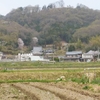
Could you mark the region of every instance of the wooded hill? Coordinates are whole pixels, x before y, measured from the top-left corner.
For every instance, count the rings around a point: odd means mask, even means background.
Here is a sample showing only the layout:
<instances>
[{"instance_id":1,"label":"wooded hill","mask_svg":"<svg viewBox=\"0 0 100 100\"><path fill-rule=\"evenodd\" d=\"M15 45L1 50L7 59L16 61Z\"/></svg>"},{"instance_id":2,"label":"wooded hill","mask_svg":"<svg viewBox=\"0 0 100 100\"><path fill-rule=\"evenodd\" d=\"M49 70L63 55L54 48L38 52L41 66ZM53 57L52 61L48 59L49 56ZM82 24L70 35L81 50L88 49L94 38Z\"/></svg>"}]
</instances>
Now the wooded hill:
<instances>
[{"instance_id":1,"label":"wooded hill","mask_svg":"<svg viewBox=\"0 0 100 100\"><path fill-rule=\"evenodd\" d=\"M18 8L13 10L10 12L5 16L0 16L0 39L1 43L0 47L0 51L11 53L13 54L15 50L18 51L18 46L17 39L20 38L24 41L24 44L26 48L29 48L26 50L31 50L32 48L33 41L33 37L38 37L39 41L38 44L41 45L59 43L60 41L64 41L70 43L77 43L77 46L75 46L75 49L85 49L87 50L91 48L92 49L93 45L95 46L93 49L97 49L98 46L100 46L99 43L97 44L92 41L95 40L95 42L100 42L95 38L99 37L100 33L100 11L98 10L89 9L89 8L81 4L74 8L70 6L66 7L60 6L61 7L57 7L53 4L51 4L46 7L45 5L41 10L39 6L28 6L23 8L21 7ZM85 45L87 44L89 44L89 46Z\"/></svg>"}]
</instances>

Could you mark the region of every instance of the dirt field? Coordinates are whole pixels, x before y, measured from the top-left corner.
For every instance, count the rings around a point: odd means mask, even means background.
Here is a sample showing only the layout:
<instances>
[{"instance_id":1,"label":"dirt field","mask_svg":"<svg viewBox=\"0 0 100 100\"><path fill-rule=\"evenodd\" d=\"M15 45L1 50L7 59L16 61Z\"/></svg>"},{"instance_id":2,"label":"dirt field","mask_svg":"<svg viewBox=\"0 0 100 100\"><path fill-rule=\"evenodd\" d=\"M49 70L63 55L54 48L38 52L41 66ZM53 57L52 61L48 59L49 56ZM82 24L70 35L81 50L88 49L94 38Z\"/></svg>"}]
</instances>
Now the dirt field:
<instances>
[{"instance_id":1,"label":"dirt field","mask_svg":"<svg viewBox=\"0 0 100 100\"><path fill-rule=\"evenodd\" d=\"M0 100L100 100L100 90L98 93L96 90L93 92L81 89L82 86L77 87L79 86L77 84L67 83L41 83L32 82L28 83L14 83L8 84L6 83L0 84ZM100 89L100 86L98 86L97 89Z\"/></svg>"}]
</instances>

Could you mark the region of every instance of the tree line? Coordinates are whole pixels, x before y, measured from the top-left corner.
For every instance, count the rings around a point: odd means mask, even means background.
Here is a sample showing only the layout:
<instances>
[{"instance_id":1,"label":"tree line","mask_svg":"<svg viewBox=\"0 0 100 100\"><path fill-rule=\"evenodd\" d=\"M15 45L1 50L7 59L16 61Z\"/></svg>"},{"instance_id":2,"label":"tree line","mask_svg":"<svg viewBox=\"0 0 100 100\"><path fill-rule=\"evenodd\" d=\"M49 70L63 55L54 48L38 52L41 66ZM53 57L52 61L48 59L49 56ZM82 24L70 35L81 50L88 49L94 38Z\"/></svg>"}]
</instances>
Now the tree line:
<instances>
[{"instance_id":1,"label":"tree line","mask_svg":"<svg viewBox=\"0 0 100 100\"><path fill-rule=\"evenodd\" d=\"M76 8L74 8L70 6L64 7L64 3L63 0L61 0L54 3L52 3L47 6L44 5L41 10L39 6L39 5L34 6L20 7L16 9L14 9L5 16L0 17L0 40L2 45L0 46L0 50L6 52L11 52L15 50L18 51L18 43L17 41L19 37L23 42L26 51L30 51L31 50L34 43L33 42L33 37L37 37L38 39L38 45L44 45L49 44L60 43L60 41L64 41L71 44L75 44L70 46L72 47L70 48L77 49L85 49L83 50L95 49L96 50L99 45L98 44L99 41L94 38L96 38L100 36L100 11L96 10L90 9L84 5L80 4L78 4ZM94 39L95 41L95 42L93 41ZM5 44L4 42L5 40Z\"/></svg>"}]
</instances>

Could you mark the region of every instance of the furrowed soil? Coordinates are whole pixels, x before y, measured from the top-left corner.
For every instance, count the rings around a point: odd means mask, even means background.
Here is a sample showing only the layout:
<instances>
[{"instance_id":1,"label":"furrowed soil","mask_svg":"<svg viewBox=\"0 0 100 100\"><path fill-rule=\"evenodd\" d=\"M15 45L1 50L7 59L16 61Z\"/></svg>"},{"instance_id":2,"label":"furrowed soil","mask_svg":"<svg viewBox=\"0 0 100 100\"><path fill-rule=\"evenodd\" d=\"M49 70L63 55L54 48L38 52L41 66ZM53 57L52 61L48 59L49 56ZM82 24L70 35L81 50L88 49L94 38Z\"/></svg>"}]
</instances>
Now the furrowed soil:
<instances>
[{"instance_id":1,"label":"furrowed soil","mask_svg":"<svg viewBox=\"0 0 100 100\"><path fill-rule=\"evenodd\" d=\"M100 100L100 92L97 93L93 92L92 92L85 90L80 89L80 85L78 88L76 85L76 87L68 83L45 83L35 82L32 82L28 83L14 83L10 84L9 82L9 84L5 83L0 84L0 100ZM97 87L100 88L100 86Z\"/></svg>"},{"instance_id":2,"label":"furrowed soil","mask_svg":"<svg viewBox=\"0 0 100 100\"><path fill-rule=\"evenodd\" d=\"M3 83L4 84L0 84L0 100L34 100L30 97L32 96L29 96L24 93L19 89L14 88L12 85L13 84L9 84Z\"/></svg>"}]
</instances>

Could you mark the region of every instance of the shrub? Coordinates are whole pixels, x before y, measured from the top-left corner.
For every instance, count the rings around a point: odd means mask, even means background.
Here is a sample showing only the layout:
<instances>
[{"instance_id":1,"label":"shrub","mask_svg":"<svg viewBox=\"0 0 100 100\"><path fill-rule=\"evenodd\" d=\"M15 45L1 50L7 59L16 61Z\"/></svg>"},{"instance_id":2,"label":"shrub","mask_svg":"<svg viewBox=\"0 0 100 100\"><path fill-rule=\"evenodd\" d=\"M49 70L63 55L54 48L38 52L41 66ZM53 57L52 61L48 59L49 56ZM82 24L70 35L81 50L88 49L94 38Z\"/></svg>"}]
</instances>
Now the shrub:
<instances>
[{"instance_id":1,"label":"shrub","mask_svg":"<svg viewBox=\"0 0 100 100\"><path fill-rule=\"evenodd\" d=\"M89 82L89 79L85 77L81 77L83 78L72 78L72 81L75 82L85 84Z\"/></svg>"},{"instance_id":2,"label":"shrub","mask_svg":"<svg viewBox=\"0 0 100 100\"><path fill-rule=\"evenodd\" d=\"M86 86L83 87L83 89L87 90L91 89L91 87L86 85Z\"/></svg>"},{"instance_id":3,"label":"shrub","mask_svg":"<svg viewBox=\"0 0 100 100\"><path fill-rule=\"evenodd\" d=\"M55 60L53 61L59 62L59 58L57 57L53 59Z\"/></svg>"}]
</instances>

